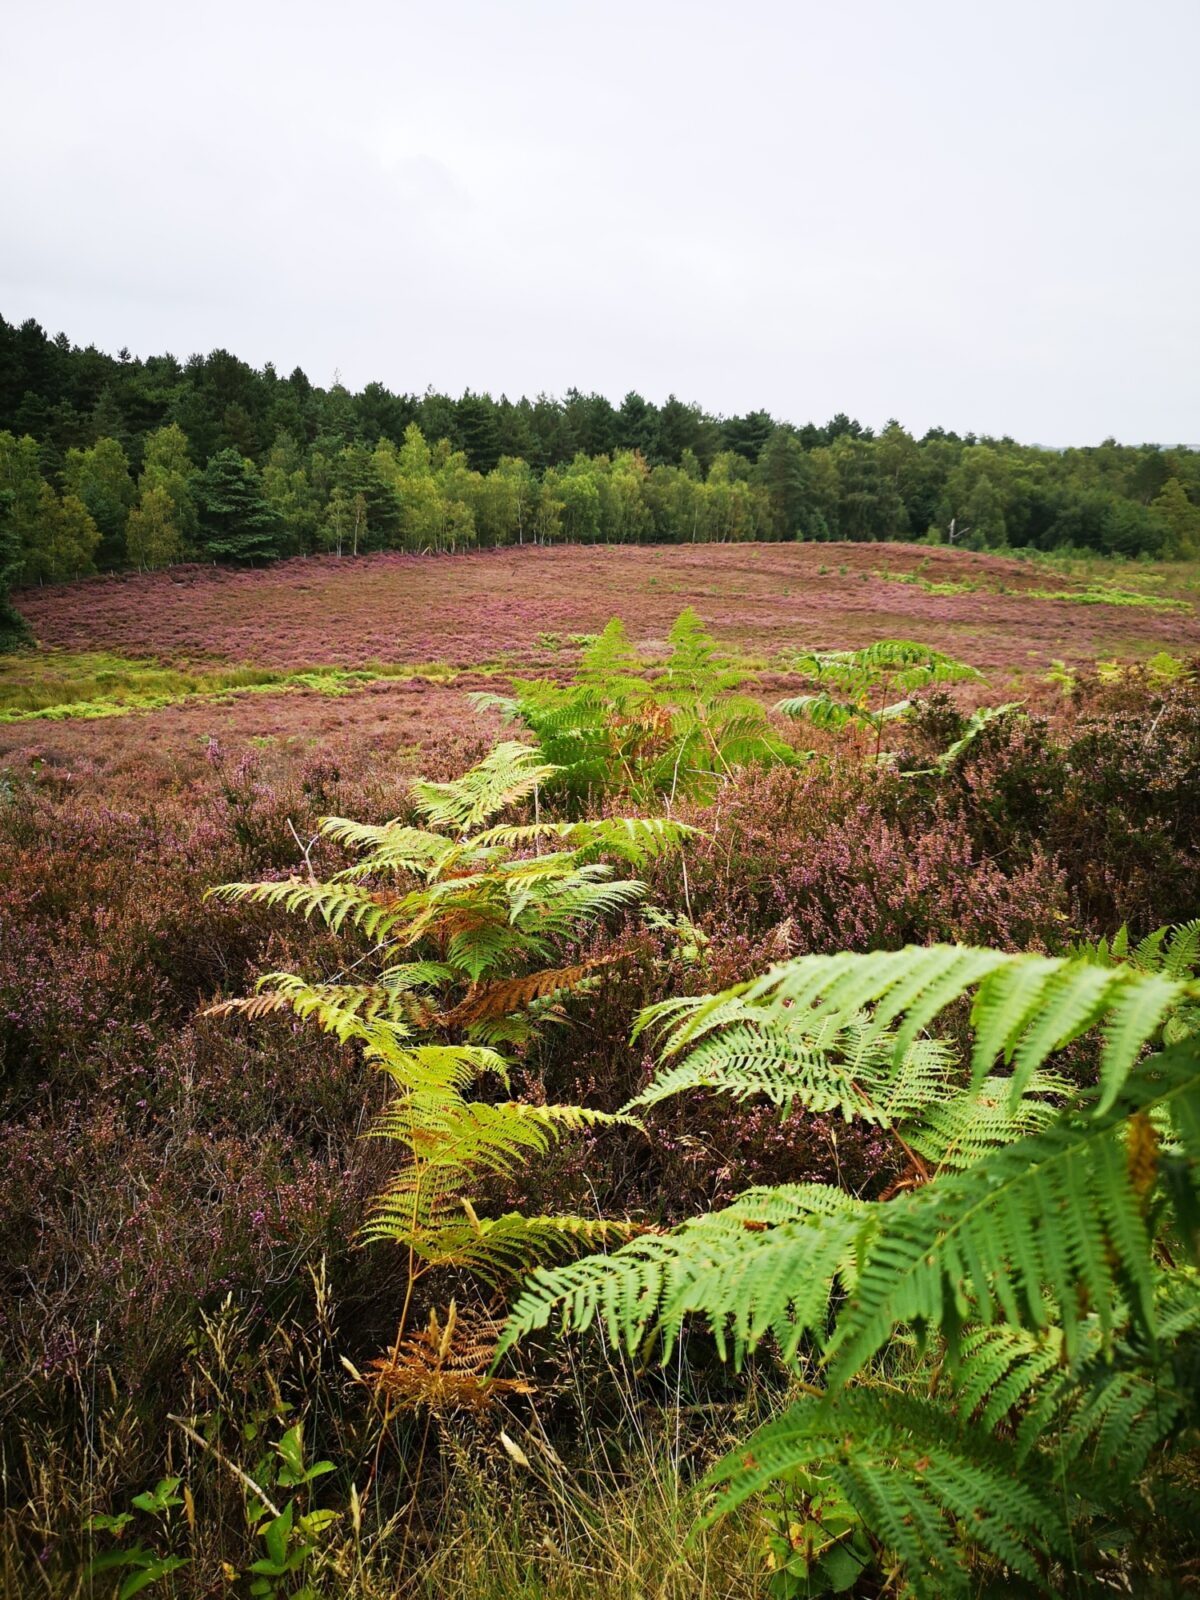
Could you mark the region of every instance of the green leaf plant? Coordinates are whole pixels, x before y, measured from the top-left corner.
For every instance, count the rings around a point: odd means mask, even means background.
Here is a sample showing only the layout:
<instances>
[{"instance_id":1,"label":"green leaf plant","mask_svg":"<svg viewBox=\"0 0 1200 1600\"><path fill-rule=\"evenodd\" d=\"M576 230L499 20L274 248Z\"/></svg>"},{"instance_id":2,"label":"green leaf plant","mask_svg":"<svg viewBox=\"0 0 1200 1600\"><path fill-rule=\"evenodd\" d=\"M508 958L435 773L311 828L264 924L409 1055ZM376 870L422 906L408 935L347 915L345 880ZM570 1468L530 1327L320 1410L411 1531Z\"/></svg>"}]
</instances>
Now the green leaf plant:
<instances>
[{"instance_id":1,"label":"green leaf plant","mask_svg":"<svg viewBox=\"0 0 1200 1600\"><path fill-rule=\"evenodd\" d=\"M795 659L793 669L814 683L812 692L779 701L774 709L781 714L835 732L851 727L874 737L873 757L879 761L886 725L909 714L912 693L938 684L980 680L982 675L973 667L917 642L885 638L857 651L808 652ZM905 697L898 700L891 699L899 690Z\"/></svg>"},{"instance_id":2,"label":"green leaf plant","mask_svg":"<svg viewBox=\"0 0 1200 1600\"><path fill-rule=\"evenodd\" d=\"M724 656L690 607L679 615L668 636L669 652L661 667L652 668L635 654L623 623L615 617L584 652L574 680L564 684L546 679L517 681L511 696L473 695L477 708L496 708L525 727L538 741L546 759L558 768L557 784L579 801L613 792L626 793L642 804L657 796L672 801L680 795L709 797L734 771L749 764L792 764L805 758L773 729L762 704L737 690L750 676Z\"/></svg>"},{"instance_id":3,"label":"green leaf plant","mask_svg":"<svg viewBox=\"0 0 1200 1600\"><path fill-rule=\"evenodd\" d=\"M685 845L692 829L666 819L631 817L575 822L541 820L535 796L557 770L530 747L506 742L454 783L415 783L412 793L413 822L399 818L377 826L335 817L321 819L322 836L357 853L356 861L323 882L311 874L275 882L226 884L209 892L221 901L282 907L340 932L356 929L369 943L350 969L320 982L282 971L264 976L253 995L214 1005L213 1014L254 1019L282 1011L301 1017L340 1041L359 1044L366 1062L389 1080L390 1098L368 1132L399 1147L403 1162L371 1207L361 1238L399 1244L407 1254L407 1285L392 1358L430 1370L429 1352L407 1328L414 1288L437 1268L467 1270L491 1290L531 1266L631 1237L632 1224L575 1216L479 1215L479 1184L514 1175L564 1138L589 1128L636 1123L632 1113L612 1114L576 1105L536 1105L508 1098L509 1063L503 1051L563 1018L562 1001L595 985L615 959L564 961L561 951L595 925L625 914L644 897L640 879L617 877L613 862L632 867ZM478 1330L456 1312L445 1319L476 1351ZM535 821L497 821L507 811L533 801ZM446 1349L430 1392L444 1393ZM395 1388L411 1396L414 1384L395 1372Z\"/></svg>"},{"instance_id":4,"label":"green leaf plant","mask_svg":"<svg viewBox=\"0 0 1200 1600\"><path fill-rule=\"evenodd\" d=\"M780 1594L840 1593L869 1565L887 1587L930 1599L973 1593L1093 1594L1097 1583L1145 1593L1172 1593L1175 1531L1192 1493L1200 1351L1200 1067L1198 933L1194 924L1130 947L1127 939L1060 958L957 946L801 957L718 994L652 1006L637 1026L659 1038L659 1071L626 1111L643 1113L668 1096L698 1089L872 1123L890 1132L907 1164L905 1179L874 1200L819 1184L758 1188L671 1231L531 1276L506 1325L500 1350L540 1329L581 1330L595 1324L630 1354L670 1356L690 1319L706 1323L720 1354L740 1367L755 1351L774 1351L793 1375L793 1402L712 1468L706 1523L764 1492L782 1530L771 1552ZM969 1003L970 1048L958 1051L928 1032L950 1009L961 1019Z\"/></svg>"}]
</instances>

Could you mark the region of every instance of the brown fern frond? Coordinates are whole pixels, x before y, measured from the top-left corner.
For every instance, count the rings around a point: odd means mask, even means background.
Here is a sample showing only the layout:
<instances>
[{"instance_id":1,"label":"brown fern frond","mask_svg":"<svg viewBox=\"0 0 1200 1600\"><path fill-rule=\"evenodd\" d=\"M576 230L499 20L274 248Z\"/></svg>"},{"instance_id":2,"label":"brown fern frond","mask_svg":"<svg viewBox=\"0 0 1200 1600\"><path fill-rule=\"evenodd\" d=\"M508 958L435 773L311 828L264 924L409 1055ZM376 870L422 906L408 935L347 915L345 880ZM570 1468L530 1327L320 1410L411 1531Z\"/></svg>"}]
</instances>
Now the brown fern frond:
<instances>
[{"instance_id":1,"label":"brown fern frond","mask_svg":"<svg viewBox=\"0 0 1200 1600\"><path fill-rule=\"evenodd\" d=\"M433 1411L484 1410L501 1394L533 1394L535 1386L523 1380L493 1378L487 1374L495 1355L501 1326L484 1314L461 1316L453 1299L442 1322L434 1308L425 1329L400 1338L391 1353L370 1363L372 1376L365 1381L399 1408L427 1407Z\"/></svg>"},{"instance_id":2,"label":"brown fern frond","mask_svg":"<svg viewBox=\"0 0 1200 1600\"><path fill-rule=\"evenodd\" d=\"M208 1017L224 1017L235 1014L241 1015L252 1021L277 1012L291 1009L291 997L278 991L270 991L247 996L227 999L205 1008L201 1015Z\"/></svg>"},{"instance_id":3,"label":"brown fern frond","mask_svg":"<svg viewBox=\"0 0 1200 1600\"><path fill-rule=\"evenodd\" d=\"M661 753L669 747L674 732L674 719L669 709L648 699L628 714L614 713L608 718L607 726L616 737L619 747L626 755L636 759L645 759Z\"/></svg>"},{"instance_id":4,"label":"brown fern frond","mask_svg":"<svg viewBox=\"0 0 1200 1600\"><path fill-rule=\"evenodd\" d=\"M626 958L624 952L557 969L549 969L479 986L452 1010L438 1019L442 1025L460 1027L508 1016L538 1000L573 989L598 970L612 965Z\"/></svg>"}]
</instances>

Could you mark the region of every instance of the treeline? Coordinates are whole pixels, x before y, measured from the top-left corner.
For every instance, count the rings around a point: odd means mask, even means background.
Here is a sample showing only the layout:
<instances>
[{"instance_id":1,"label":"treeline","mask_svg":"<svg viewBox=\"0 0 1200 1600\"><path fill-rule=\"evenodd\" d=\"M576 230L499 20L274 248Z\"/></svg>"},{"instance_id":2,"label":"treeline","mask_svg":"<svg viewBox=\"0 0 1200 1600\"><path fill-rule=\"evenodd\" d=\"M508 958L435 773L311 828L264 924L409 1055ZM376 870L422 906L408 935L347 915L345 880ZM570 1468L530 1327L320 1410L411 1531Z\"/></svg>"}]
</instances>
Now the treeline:
<instances>
[{"instance_id":1,"label":"treeline","mask_svg":"<svg viewBox=\"0 0 1200 1600\"><path fill-rule=\"evenodd\" d=\"M563 399L395 394L376 382L354 394L339 383L320 389L298 368L283 378L269 364L260 372L223 350L181 362L171 355L137 359L51 338L32 319L16 327L0 317L0 585L63 580L104 568L162 565L188 558L254 562L314 551L445 550L536 541L693 541L771 539L930 539L979 548L1073 548L1156 557L1200 555L1200 452L1115 444L1058 451L933 429L919 440L894 421L878 433L841 414L824 426L794 426L760 411L723 419L673 397L660 407L632 392L616 407L602 396L569 391Z\"/></svg>"}]
</instances>

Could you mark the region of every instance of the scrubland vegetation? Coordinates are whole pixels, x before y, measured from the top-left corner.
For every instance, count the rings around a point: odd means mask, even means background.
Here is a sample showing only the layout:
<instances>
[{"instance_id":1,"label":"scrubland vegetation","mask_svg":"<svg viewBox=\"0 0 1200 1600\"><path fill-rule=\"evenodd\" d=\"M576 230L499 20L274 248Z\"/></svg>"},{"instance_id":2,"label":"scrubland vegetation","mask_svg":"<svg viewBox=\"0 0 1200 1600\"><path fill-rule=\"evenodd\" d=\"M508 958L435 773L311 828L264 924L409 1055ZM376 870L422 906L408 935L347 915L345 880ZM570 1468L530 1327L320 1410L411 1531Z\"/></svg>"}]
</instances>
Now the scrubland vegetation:
<instances>
[{"instance_id":1,"label":"scrubland vegetation","mask_svg":"<svg viewBox=\"0 0 1200 1600\"><path fill-rule=\"evenodd\" d=\"M269 365L259 372L224 349L188 358L111 356L48 334L32 318L16 326L0 318L0 648L24 638L23 605L9 606L6 592L106 570L141 570L197 561L256 566L287 556L329 553L348 559L379 551L446 552L518 545L920 540L972 549L1088 552L1148 561L1200 556L1200 451L1172 444L1053 449L931 427L919 440L894 419L878 432L845 415L800 425L759 411L722 418L673 396L660 406L631 391L618 406L596 393L499 401L484 393L397 395L375 382L353 395L338 382L323 390L297 368L284 379Z\"/></svg>"},{"instance_id":2,"label":"scrubland vegetation","mask_svg":"<svg viewBox=\"0 0 1200 1600\"><path fill-rule=\"evenodd\" d=\"M38 643L0 665L1 1466L5 1506L0 1587L15 1595L625 1596L1179 1593L1196 1586L1199 1079L1200 695L1195 565L1027 559L899 545L760 545L312 558L253 572L181 567L19 593Z\"/></svg>"}]
</instances>

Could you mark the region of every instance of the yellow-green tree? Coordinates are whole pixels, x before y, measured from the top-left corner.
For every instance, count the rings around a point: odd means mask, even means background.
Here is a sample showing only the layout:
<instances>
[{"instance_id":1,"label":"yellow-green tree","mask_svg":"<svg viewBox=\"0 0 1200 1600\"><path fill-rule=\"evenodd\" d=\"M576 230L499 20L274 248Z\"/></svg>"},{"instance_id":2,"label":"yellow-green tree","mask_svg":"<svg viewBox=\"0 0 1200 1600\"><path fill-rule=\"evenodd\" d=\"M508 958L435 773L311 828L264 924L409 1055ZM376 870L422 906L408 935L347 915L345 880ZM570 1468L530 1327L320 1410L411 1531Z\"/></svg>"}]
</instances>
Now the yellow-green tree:
<instances>
[{"instance_id":1,"label":"yellow-green tree","mask_svg":"<svg viewBox=\"0 0 1200 1600\"><path fill-rule=\"evenodd\" d=\"M143 489L138 503L130 513L126 528L126 548L129 561L138 567L149 568L166 566L179 560L182 554L182 536L176 520L177 514L176 504L169 490L163 485L151 485Z\"/></svg>"},{"instance_id":2,"label":"yellow-green tree","mask_svg":"<svg viewBox=\"0 0 1200 1600\"><path fill-rule=\"evenodd\" d=\"M1161 491L1151 503L1151 509L1170 530L1168 545L1164 553L1176 557L1193 558L1200 555L1200 508L1191 501L1177 477L1168 478Z\"/></svg>"}]
</instances>

